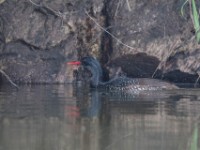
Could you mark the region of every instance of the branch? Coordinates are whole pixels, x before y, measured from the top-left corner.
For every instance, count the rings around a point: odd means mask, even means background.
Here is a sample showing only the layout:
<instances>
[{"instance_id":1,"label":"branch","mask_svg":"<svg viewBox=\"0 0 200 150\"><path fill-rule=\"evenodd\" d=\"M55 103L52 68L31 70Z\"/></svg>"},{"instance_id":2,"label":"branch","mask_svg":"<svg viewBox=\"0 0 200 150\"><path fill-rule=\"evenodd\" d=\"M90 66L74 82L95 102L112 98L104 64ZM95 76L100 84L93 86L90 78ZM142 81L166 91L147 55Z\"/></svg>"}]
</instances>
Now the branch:
<instances>
[{"instance_id":1,"label":"branch","mask_svg":"<svg viewBox=\"0 0 200 150\"><path fill-rule=\"evenodd\" d=\"M0 69L0 73L4 76L6 77L6 78L11 84L12 85L18 89L20 88L10 79L10 78L4 71Z\"/></svg>"},{"instance_id":2,"label":"branch","mask_svg":"<svg viewBox=\"0 0 200 150\"><path fill-rule=\"evenodd\" d=\"M42 7L31 0L29 0L32 4L38 7Z\"/></svg>"}]
</instances>

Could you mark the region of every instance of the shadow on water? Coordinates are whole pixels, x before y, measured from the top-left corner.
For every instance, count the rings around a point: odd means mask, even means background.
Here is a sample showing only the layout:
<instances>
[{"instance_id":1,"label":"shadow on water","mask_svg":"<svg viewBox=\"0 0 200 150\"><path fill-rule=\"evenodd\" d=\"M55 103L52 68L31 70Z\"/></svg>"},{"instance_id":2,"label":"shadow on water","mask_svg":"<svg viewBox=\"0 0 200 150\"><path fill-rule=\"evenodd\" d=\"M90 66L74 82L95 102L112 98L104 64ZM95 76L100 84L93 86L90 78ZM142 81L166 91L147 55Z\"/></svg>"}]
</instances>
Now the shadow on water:
<instances>
[{"instance_id":1,"label":"shadow on water","mask_svg":"<svg viewBox=\"0 0 200 150\"><path fill-rule=\"evenodd\" d=\"M200 102L200 89L185 89L169 91L158 91L142 93L138 93L133 95L127 95L123 93L109 93L105 91L91 90L85 87L74 88L72 85L36 85L34 86L21 86L19 90L12 89L9 87L2 87L0 90L0 150L64 150L119 150L123 149L130 150L134 149L149 150L179 150L188 149L189 142L195 125L199 118Z\"/></svg>"}]
</instances>

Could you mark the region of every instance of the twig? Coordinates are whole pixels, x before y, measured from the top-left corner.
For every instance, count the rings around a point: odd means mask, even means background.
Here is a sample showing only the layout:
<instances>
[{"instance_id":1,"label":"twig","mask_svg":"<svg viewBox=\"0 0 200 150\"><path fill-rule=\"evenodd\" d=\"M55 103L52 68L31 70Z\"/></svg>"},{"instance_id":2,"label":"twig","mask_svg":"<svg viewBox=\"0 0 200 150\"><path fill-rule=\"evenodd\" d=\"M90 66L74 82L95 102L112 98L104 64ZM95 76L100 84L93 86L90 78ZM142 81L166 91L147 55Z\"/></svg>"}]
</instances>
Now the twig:
<instances>
[{"instance_id":1,"label":"twig","mask_svg":"<svg viewBox=\"0 0 200 150\"><path fill-rule=\"evenodd\" d=\"M6 78L11 84L12 85L18 89L19 88L10 78L4 71L0 69L0 73L6 77Z\"/></svg>"},{"instance_id":2,"label":"twig","mask_svg":"<svg viewBox=\"0 0 200 150\"><path fill-rule=\"evenodd\" d=\"M127 6L129 11L131 11L131 9L130 5L129 0L126 0Z\"/></svg>"},{"instance_id":3,"label":"twig","mask_svg":"<svg viewBox=\"0 0 200 150\"><path fill-rule=\"evenodd\" d=\"M38 7L42 7L31 0L29 0L32 4Z\"/></svg>"},{"instance_id":4,"label":"twig","mask_svg":"<svg viewBox=\"0 0 200 150\"><path fill-rule=\"evenodd\" d=\"M198 82L200 78L200 74L195 82L194 87L197 87Z\"/></svg>"},{"instance_id":5,"label":"twig","mask_svg":"<svg viewBox=\"0 0 200 150\"><path fill-rule=\"evenodd\" d=\"M29 2L38 7L46 8L45 9L51 12L56 16L61 18L62 19L66 19L66 15L70 14L67 12L63 12L63 13L59 11L57 11L47 5L39 5L32 1L33 0L28 0L31 1ZM73 12L71 13L77 13L75 12L77 11Z\"/></svg>"},{"instance_id":6,"label":"twig","mask_svg":"<svg viewBox=\"0 0 200 150\"><path fill-rule=\"evenodd\" d=\"M169 55L164 59L166 62L167 58L169 58L169 57L172 53L173 51L172 50L177 46L178 42L177 40L176 43L172 45L172 46L169 50ZM162 62L163 62L165 61L161 61L155 70L152 76L153 79L156 73L157 73L158 69L160 66Z\"/></svg>"},{"instance_id":7,"label":"twig","mask_svg":"<svg viewBox=\"0 0 200 150\"><path fill-rule=\"evenodd\" d=\"M130 49L136 50L136 49L124 43L115 36L108 31L104 28L98 23L97 22L94 18L89 15L87 11L85 11L85 13L97 26L101 29L108 34L119 43L126 47Z\"/></svg>"},{"instance_id":8,"label":"twig","mask_svg":"<svg viewBox=\"0 0 200 150\"><path fill-rule=\"evenodd\" d=\"M116 17L118 13L119 6L121 5L122 0L119 0L117 5L114 17Z\"/></svg>"},{"instance_id":9,"label":"twig","mask_svg":"<svg viewBox=\"0 0 200 150\"><path fill-rule=\"evenodd\" d=\"M65 14L60 12L61 11L57 11L46 5L39 5L34 2L31 0L29 0L32 4L38 7L43 8L49 11L55 15L56 16L61 18L65 18L64 17Z\"/></svg>"}]
</instances>

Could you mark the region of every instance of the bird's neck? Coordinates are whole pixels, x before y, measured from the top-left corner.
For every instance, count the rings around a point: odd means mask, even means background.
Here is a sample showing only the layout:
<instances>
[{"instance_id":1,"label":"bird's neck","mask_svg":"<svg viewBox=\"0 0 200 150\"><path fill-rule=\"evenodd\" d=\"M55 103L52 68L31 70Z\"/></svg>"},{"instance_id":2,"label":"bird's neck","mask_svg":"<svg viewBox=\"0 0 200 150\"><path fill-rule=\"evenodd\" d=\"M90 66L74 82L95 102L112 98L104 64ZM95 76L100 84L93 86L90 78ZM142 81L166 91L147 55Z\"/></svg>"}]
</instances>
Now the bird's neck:
<instances>
[{"instance_id":1,"label":"bird's neck","mask_svg":"<svg viewBox=\"0 0 200 150\"><path fill-rule=\"evenodd\" d=\"M116 77L115 77L108 81L103 81L102 79L103 77L102 68L99 67L101 66L94 65L92 66L86 66L87 69L91 72L92 76L90 79L90 86L94 88L97 88L99 86L104 86L114 81L115 79L116 81Z\"/></svg>"},{"instance_id":2,"label":"bird's neck","mask_svg":"<svg viewBox=\"0 0 200 150\"><path fill-rule=\"evenodd\" d=\"M90 84L91 86L96 88L99 84L103 83L101 80L101 78L102 76L98 70L93 68L89 66L87 66L87 69L91 72L92 76L90 80Z\"/></svg>"}]
</instances>

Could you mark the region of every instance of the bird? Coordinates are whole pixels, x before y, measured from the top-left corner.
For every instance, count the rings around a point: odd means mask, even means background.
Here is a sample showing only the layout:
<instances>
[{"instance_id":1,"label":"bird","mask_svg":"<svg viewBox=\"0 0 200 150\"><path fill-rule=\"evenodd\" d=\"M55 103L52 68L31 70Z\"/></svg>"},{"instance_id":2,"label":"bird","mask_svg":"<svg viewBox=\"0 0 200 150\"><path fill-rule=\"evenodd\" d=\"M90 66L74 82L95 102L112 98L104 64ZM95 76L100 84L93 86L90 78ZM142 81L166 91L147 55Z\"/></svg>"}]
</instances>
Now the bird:
<instances>
[{"instance_id":1,"label":"bird","mask_svg":"<svg viewBox=\"0 0 200 150\"><path fill-rule=\"evenodd\" d=\"M91 74L91 76L89 80L91 89L92 88L103 88L108 89L114 91L124 91L130 93L134 92L147 91L154 91L168 89L175 89L179 88L175 85L171 83L166 82L158 79L146 78L132 78L124 76L117 76L107 81L103 81L103 71L101 66L98 60L95 58L91 56L86 56L81 59L80 63L77 63L82 65L84 69L88 70Z\"/></svg>"}]
</instances>

